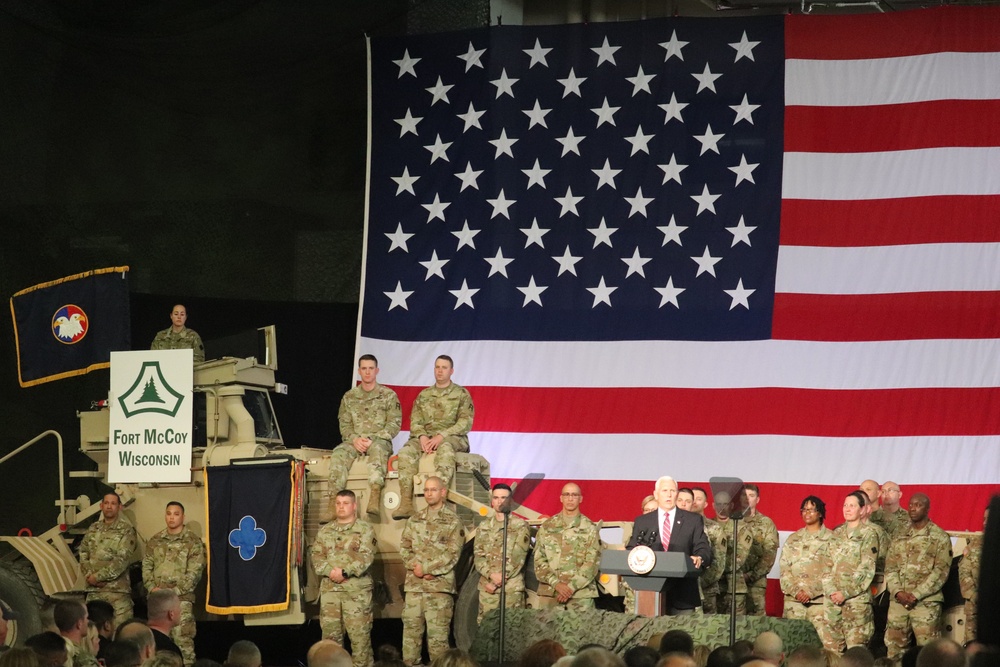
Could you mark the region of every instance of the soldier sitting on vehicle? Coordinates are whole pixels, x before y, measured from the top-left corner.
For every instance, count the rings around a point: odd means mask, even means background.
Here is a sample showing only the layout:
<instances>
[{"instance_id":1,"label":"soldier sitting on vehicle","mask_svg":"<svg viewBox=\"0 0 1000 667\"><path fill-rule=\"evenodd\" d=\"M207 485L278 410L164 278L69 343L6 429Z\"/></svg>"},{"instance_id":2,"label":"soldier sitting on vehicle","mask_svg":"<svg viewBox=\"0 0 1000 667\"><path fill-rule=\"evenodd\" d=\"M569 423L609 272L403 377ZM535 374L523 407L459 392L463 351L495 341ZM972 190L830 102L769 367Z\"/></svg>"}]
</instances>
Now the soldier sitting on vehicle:
<instances>
[{"instance_id":1,"label":"soldier sitting on vehicle","mask_svg":"<svg viewBox=\"0 0 1000 667\"><path fill-rule=\"evenodd\" d=\"M358 457L366 455L368 460L370 493L367 505L367 513L378 517L388 460L392 452L392 440L400 431L402 416L398 397L393 390L377 383L378 361L374 355L366 354L359 357L358 372L361 382L343 395L338 413L340 431L343 441L331 452L329 470L329 487L331 495L346 489L348 476L351 466Z\"/></svg>"},{"instance_id":2,"label":"soldier sitting on vehicle","mask_svg":"<svg viewBox=\"0 0 1000 667\"><path fill-rule=\"evenodd\" d=\"M468 434L472 427L474 415L474 408L471 396L467 390L451 381L454 368L453 361L448 355L439 355L434 365L435 385L422 390L413 404L410 421L410 438L398 452L398 468L401 499L400 505L393 514L394 519L408 518L413 513L413 479L422 456L436 453L437 475L447 489L455 472L455 452L469 452Z\"/></svg>"}]
</instances>

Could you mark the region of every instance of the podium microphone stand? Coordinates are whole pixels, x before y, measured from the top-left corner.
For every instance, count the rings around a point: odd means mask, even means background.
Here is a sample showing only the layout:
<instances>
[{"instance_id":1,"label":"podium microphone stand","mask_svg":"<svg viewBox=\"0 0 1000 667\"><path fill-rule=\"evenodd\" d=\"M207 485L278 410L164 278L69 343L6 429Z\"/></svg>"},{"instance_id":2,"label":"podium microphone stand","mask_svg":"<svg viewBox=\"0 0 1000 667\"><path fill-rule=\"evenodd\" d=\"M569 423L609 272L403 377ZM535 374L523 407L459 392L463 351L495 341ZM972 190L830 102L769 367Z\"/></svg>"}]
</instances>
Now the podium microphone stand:
<instances>
[{"instance_id":1,"label":"podium microphone stand","mask_svg":"<svg viewBox=\"0 0 1000 667\"><path fill-rule=\"evenodd\" d=\"M507 561L508 527L511 509L509 498L501 505L500 511L503 515L502 536L501 565L501 579L499 597L499 602L498 665L504 665L506 605Z\"/></svg>"}]
</instances>

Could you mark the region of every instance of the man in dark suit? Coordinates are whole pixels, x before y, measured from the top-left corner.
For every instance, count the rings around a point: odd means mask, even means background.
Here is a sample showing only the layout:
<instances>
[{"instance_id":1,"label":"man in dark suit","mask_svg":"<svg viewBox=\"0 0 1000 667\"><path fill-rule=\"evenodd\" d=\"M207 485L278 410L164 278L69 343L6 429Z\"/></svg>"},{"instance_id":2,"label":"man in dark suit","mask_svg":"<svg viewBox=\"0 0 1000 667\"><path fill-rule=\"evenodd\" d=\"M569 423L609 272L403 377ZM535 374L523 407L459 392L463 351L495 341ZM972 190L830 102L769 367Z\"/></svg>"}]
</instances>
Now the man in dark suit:
<instances>
[{"instance_id":1,"label":"man in dark suit","mask_svg":"<svg viewBox=\"0 0 1000 667\"><path fill-rule=\"evenodd\" d=\"M654 496L658 505L657 510L636 518L628 548L637 547L639 534L644 536L644 542L655 551L681 552L688 556L698 570L708 566L712 559L712 548L705 533L703 518L698 514L683 510L676 506L678 484L670 477L662 477L656 481ZM665 589L667 615L679 615L692 613L701 605L697 576L669 580Z\"/></svg>"}]
</instances>

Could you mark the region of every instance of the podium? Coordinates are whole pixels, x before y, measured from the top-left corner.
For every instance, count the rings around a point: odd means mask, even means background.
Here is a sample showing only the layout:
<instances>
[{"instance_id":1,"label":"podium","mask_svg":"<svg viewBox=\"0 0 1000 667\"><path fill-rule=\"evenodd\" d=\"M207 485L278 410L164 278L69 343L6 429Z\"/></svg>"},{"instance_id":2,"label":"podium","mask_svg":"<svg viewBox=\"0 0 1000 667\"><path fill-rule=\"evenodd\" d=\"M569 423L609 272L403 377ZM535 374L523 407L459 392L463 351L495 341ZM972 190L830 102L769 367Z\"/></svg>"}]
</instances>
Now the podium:
<instances>
[{"instance_id":1,"label":"podium","mask_svg":"<svg viewBox=\"0 0 1000 667\"><path fill-rule=\"evenodd\" d=\"M651 570L645 574L637 574L629 567L628 560L630 550L608 550L603 551L600 563L600 572L620 575L636 593L637 613L642 616L653 617L664 615L667 608L667 597L665 593L672 579L698 577L700 572L685 553L675 552L652 551L656 559Z\"/></svg>"}]
</instances>

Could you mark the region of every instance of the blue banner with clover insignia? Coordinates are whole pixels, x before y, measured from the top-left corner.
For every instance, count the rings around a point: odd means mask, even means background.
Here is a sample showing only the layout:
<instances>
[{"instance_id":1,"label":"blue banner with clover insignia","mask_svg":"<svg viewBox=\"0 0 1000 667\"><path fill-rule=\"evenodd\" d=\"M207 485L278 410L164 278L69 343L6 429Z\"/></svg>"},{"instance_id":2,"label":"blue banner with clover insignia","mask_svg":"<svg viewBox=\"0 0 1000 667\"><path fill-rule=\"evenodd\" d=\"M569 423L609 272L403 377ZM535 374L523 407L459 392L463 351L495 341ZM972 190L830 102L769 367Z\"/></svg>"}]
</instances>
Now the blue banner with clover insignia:
<instances>
[{"instance_id":1,"label":"blue banner with clover insignia","mask_svg":"<svg viewBox=\"0 0 1000 667\"><path fill-rule=\"evenodd\" d=\"M109 367L110 352L130 349L130 310L127 274L129 267L123 266L94 270L46 282L18 291L9 299L17 351L18 379L22 388Z\"/></svg>"},{"instance_id":2,"label":"blue banner with clover insignia","mask_svg":"<svg viewBox=\"0 0 1000 667\"><path fill-rule=\"evenodd\" d=\"M207 501L208 584L206 610L218 614L241 613L245 614L286 610L289 605L290 577L290 558L292 543L292 518L295 466L293 461L277 461L225 466L205 466L205 481Z\"/></svg>"}]
</instances>

